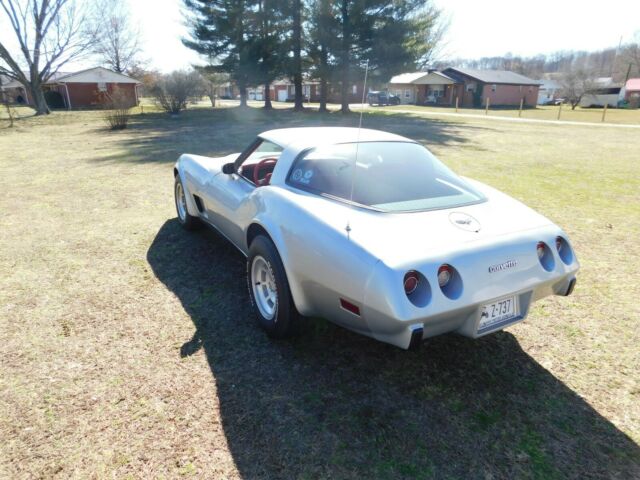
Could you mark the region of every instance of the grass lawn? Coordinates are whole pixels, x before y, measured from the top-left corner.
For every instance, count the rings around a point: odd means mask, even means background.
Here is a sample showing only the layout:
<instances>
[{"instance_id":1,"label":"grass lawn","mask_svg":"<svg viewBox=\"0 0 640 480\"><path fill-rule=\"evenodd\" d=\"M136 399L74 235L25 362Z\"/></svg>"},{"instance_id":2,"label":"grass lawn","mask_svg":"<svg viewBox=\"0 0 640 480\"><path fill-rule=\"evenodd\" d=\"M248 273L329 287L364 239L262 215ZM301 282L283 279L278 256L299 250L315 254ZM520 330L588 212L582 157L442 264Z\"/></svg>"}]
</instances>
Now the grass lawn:
<instances>
[{"instance_id":1,"label":"grass lawn","mask_svg":"<svg viewBox=\"0 0 640 480\"><path fill-rule=\"evenodd\" d=\"M569 105L562 105L561 113L558 106L539 106L529 109L524 109L520 117L518 108L490 108L487 116L517 118L542 120L557 121L560 112L560 121L602 123L603 108L584 108L578 107L573 111ZM608 108L605 117L605 123L640 125L640 109L626 109ZM431 114L438 113L456 113L455 108L447 107L435 107L408 105L398 105L400 106L382 107L387 110L415 111L416 113L427 112ZM485 115L485 108L459 108L458 114ZM381 109L376 106L369 109Z\"/></svg>"},{"instance_id":2,"label":"grass lawn","mask_svg":"<svg viewBox=\"0 0 640 480\"><path fill-rule=\"evenodd\" d=\"M422 118L381 109L364 115L364 125L403 134L424 143L456 171L504 190L559 223L570 235L582 265L574 296L549 298L535 305L526 322L476 341L452 335L430 339L418 352L406 352L351 333L324 321L313 321L304 336L286 341L271 341L256 327L248 304L244 258L213 232L184 233L174 218L172 164L181 152L220 156L243 148L258 132L271 128L306 125L357 125L358 115L331 113L198 108L174 117L155 112L135 116L128 130L107 132L98 112L57 112L45 118L21 118L11 130L0 123L0 447L0 478L315 478L468 478L473 479L640 478L640 438L640 168L635 129L490 121L470 118Z\"/></svg>"}]
</instances>

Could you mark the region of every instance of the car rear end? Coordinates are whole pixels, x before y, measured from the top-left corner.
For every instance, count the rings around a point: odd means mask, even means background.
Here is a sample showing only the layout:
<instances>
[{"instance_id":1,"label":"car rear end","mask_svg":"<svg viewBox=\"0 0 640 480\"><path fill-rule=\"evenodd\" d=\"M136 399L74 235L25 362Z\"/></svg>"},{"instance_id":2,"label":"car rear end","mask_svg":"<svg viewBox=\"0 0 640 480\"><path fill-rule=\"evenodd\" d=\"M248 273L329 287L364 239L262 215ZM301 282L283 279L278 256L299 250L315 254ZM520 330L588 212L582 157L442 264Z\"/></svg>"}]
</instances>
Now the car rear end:
<instances>
[{"instance_id":1,"label":"car rear end","mask_svg":"<svg viewBox=\"0 0 640 480\"><path fill-rule=\"evenodd\" d=\"M499 238L487 238L455 247L440 250L438 254L392 266L379 261L368 279L362 314L370 333L375 338L405 348L413 346L425 338L448 332L454 332L474 338L495 332L525 319L533 302L549 295L568 295L572 291L579 266L572 248L562 231L552 224L546 227L504 235Z\"/></svg>"}]
</instances>

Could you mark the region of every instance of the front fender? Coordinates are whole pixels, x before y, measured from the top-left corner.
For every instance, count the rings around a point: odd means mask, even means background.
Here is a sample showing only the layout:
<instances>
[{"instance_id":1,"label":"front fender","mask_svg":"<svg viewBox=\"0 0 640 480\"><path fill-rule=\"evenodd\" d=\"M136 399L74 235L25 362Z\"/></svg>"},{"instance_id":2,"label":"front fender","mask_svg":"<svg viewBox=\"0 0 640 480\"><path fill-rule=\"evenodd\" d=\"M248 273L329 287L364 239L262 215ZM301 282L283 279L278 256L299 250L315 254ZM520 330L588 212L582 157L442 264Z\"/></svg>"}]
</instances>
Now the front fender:
<instances>
[{"instance_id":1,"label":"front fender","mask_svg":"<svg viewBox=\"0 0 640 480\"><path fill-rule=\"evenodd\" d=\"M185 194L186 201L187 205L187 210L190 216L198 217L199 213L192 194L191 183L192 179L187 175L185 166L186 162L185 156L183 153L179 158L174 166L174 171L176 171L181 180Z\"/></svg>"}]
</instances>

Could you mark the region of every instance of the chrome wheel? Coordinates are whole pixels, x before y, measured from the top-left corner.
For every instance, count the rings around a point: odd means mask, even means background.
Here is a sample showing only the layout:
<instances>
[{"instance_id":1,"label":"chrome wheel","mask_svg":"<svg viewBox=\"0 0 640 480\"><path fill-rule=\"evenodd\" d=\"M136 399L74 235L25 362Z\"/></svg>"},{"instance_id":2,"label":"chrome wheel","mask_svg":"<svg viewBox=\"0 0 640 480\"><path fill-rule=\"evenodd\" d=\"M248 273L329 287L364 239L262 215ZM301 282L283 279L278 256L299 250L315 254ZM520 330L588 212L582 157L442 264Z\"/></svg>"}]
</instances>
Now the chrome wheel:
<instances>
[{"instance_id":1,"label":"chrome wheel","mask_svg":"<svg viewBox=\"0 0 640 480\"><path fill-rule=\"evenodd\" d=\"M262 316L266 319L270 320L274 318L276 314L278 301L276 281L270 265L262 256L258 255L253 260L251 267L251 280L253 295L257 306Z\"/></svg>"},{"instance_id":2,"label":"chrome wheel","mask_svg":"<svg viewBox=\"0 0 640 480\"><path fill-rule=\"evenodd\" d=\"M183 187L180 181L178 180L175 185L175 198L177 210L179 216L181 221L186 221L187 217L187 212L186 199Z\"/></svg>"}]
</instances>

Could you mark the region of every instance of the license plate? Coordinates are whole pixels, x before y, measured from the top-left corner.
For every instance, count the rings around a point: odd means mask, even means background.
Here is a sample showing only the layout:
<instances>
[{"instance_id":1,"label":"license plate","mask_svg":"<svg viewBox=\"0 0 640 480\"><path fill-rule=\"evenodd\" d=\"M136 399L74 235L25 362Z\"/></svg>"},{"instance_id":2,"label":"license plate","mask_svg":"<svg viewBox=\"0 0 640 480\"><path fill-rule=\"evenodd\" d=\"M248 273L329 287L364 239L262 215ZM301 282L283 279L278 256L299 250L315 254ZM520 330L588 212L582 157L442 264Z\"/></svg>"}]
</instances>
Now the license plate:
<instances>
[{"instance_id":1,"label":"license plate","mask_svg":"<svg viewBox=\"0 0 640 480\"><path fill-rule=\"evenodd\" d=\"M478 329L480 331L486 330L515 318L518 316L518 312L516 296L505 297L488 304L483 305L481 311Z\"/></svg>"}]
</instances>

